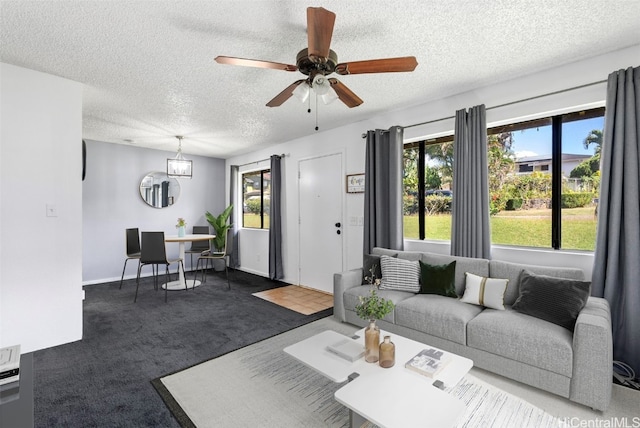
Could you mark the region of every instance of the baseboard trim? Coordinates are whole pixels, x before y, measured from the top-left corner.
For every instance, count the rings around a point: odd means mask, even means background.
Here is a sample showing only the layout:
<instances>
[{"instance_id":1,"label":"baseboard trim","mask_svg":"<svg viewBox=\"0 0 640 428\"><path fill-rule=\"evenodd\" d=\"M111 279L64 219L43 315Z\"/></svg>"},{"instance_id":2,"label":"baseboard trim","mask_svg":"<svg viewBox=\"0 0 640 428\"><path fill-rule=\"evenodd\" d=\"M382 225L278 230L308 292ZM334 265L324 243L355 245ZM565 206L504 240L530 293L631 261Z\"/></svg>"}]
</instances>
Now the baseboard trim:
<instances>
[{"instance_id":1,"label":"baseboard trim","mask_svg":"<svg viewBox=\"0 0 640 428\"><path fill-rule=\"evenodd\" d=\"M83 281L82 284L83 286L88 285L100 284L109 282L120 281L120 276L115 277L111 277L91 280ZM270 278L269 277L268 273L263 272L252 269L245 268L241 267L233 268L234 269L266 278ZM136 274L132 275L125 275L124 280L136 279ZM145 272L143 271L141 275L143 278L152 276L152 272ZM194 272L194 268L186 271L187 273Z\"/></svg>"}]
</instances>

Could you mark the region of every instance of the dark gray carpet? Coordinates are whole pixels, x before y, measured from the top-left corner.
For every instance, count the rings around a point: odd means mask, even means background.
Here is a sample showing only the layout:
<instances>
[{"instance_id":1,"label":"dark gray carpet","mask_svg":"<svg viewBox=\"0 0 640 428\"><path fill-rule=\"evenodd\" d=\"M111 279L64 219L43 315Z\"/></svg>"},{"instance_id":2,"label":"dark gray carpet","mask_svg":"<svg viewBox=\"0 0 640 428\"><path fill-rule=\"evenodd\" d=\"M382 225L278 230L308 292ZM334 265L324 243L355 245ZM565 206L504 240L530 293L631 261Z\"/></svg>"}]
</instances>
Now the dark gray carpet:
<instances>
[{"instance_id":1,"label":"dark gray carpet","mask_svg":"<svg viewBox=\"0 0 640 428\"><path fill-rule=\"evenodd\" d=\"M155 292L151 278L142 280L137 303L133 303L135 280L125 281L122 290L118 289L119 282L85 286L83 340L34 353L35 427L180 427L151 383L152 380L332 314L332 309L306 316L255 297L250 294L286 284L238 271L231 271L230 276L232 283L229 292L223 272L207 276L207 284L194 290L169 292L168 301L165 305L163 289Z\"/></svg>"}]
</instances>

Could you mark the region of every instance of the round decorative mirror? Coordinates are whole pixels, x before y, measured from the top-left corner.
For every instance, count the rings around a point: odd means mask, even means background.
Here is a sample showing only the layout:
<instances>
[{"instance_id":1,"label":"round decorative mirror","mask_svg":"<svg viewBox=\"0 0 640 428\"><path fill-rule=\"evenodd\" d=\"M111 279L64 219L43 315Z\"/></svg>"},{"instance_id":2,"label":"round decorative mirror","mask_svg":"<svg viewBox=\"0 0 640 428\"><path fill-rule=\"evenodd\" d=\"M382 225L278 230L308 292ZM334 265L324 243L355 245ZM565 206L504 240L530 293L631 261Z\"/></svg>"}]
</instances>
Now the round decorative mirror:
<instances>
[{"instance_id":1,"label":"round decorative mirror","mask_svg":"<svg viewBox=\"0 0 640 428\"><path fill-rule=\"evenodd\" d=\"M174 178L169 178L165 172L149 172L142 180L140 186L140 193L143 200L150 206L157 208L166 208L176 203L180 194L180 183Z\"/></svg>"}]
</instances>

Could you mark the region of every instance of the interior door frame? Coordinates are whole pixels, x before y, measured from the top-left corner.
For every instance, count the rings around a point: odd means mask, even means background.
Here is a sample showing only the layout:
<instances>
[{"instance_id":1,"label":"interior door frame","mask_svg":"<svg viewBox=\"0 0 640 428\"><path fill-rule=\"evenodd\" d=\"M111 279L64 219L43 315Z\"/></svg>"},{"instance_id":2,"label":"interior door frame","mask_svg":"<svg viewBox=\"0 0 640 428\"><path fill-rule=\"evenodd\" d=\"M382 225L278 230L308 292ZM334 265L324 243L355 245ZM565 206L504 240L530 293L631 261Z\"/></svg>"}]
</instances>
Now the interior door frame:
<instances>
[{"instance_id":1,"label":"interior door frame","mask_svg":"<svg viewBox=\"0 0 640 428\"><path fill-rule=\"evenodd\" d=\"M300 167L302 162L303 162L335 155L340 155L340 179L344 182L346 163L346 150L342 149L322 154L299 158L297 166L297 182L298 204L297 210L298 224L297 232L298 236L298 248L297 285L301 286L301 250L302 246L301 237L301 200L300 177ZM342 259L342 270L346 265L346 242L348 242L348 233L345 221L346 191L340 191L341 209L340 221L342 225L341 232L343 236L341 241Z\"/></svg>"}]
</instances>

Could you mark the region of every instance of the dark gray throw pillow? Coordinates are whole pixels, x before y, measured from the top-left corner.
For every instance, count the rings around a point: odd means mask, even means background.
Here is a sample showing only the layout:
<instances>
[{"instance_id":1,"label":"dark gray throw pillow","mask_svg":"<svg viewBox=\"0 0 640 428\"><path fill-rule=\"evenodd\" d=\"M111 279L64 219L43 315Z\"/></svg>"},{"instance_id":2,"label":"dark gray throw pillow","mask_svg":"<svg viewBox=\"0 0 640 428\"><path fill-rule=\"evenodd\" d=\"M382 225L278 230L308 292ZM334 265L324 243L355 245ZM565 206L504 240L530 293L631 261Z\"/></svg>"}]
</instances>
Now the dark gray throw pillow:
<instances>
[{"instance_id":1,"label":"dark gray throw pillow","mask_svg":"<svg viewBox=\"0 0 640 428\"><path fill-rule=\"evenodd\" d=\"M364 254L363 259L363 273L362 284L369 284L367 277L371 277L371 272L372 266L374 269L375 279L382 279L381 259L380 255ZM396 257L399 255L396 253L390 257Z\"/></svg>"},{"instance_id":2,"label":"dark gray throw pillow","mask_svg":"<svg viewBox=\"0 0 640 428\"><path fill-rule=\"evenodd\" d=\"M376 255L368 254L364 254L363 259L363 271L362 284L369 284L367 277L371 276L371 270L372 268L376 279L380 279L382 275L380 260L380 256Z\"/></svg>"},{"instance_id":3,"label":"dark gray throw pillow","mask_svg":"<svg viewBox=\"0 0 640 428\"><path fill-rule=\"evenodd\" d=\"M574 330L577 317L579 313L584 307L590 294L590 282L539 275L523 270L519 280L519 296L512 307L516 311L548 321L566 328L570 331Z\"/></svg>"}]
</instances>

